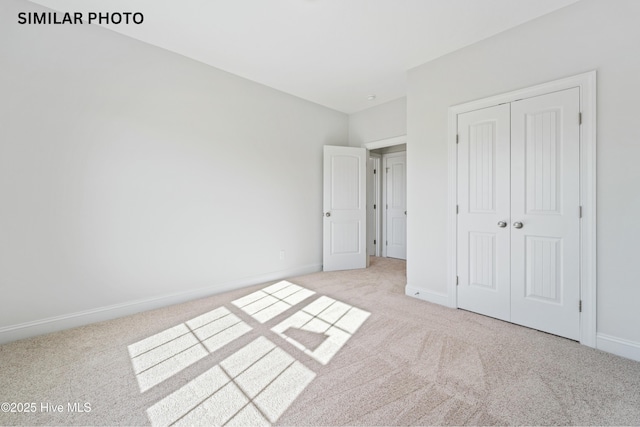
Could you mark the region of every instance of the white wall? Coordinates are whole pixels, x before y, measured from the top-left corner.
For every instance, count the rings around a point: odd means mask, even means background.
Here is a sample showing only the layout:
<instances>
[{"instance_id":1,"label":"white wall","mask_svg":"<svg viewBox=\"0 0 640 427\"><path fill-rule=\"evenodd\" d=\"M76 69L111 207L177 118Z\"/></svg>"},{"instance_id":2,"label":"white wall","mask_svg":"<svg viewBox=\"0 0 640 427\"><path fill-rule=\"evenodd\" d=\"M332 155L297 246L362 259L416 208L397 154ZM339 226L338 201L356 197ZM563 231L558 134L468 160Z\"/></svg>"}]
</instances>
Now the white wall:
<instances>
[{"instance_id":1,"label":"white wall","mask_svg":"<svg viewBox=\"0 0 640 427\"><path fill-rule=\"evenodd\" d=\"M447 120L447 111L450 106L596 69L598 73L597 186L597 237L598 267L597 332L639 346L640 342L640 287L639 283L640 199L638 195L640 147L640 132L635 125L640 117L640 57L638 53L640 2L633 0L584 0L566 8L408 71L408 199L412 215L408 217L408 284L438 296L446 293Z\"/></svg>"},{"instance_id":2,"label":"white wall","mask_svg":"<svg viewBox=\"0 0 640 427\"><path fill-rule=\"evenodd\" d=\"M95 26L85 25L17 25L18 11L46 10L29 2L9 0L0 3L0 313L0 335L13 331L18 325L110 306L203 289L207 294L269 278L321 269L322 145L348 145L348 116ZM285 260L279 260L280 250L285 250Z\"/></svg>"},{"instance_id":3,"label":"white wall","mask_svg":"<svg viewBox=\"0 0 640 427\"><path fill-rule=\"evenodd\" d=\"M366 143L403 135L406 135L407 124L406 105L406 97L395 100L378 105L350 115L349 118L349 146L362 147Z\"/></svg>"}]
</instances>

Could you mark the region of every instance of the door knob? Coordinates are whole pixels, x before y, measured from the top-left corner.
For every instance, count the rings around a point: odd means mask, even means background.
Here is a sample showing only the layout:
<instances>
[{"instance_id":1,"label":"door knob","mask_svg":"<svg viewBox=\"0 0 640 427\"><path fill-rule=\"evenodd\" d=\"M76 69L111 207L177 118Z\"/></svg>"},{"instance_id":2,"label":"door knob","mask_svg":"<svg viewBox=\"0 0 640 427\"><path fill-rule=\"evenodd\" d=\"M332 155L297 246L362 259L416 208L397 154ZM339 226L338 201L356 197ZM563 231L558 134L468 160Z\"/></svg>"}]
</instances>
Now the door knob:
<instances>
[{"instance_id":1,"label":"door knob","mask_svg":"<svg viewBox=\"0 0 640 427\"><path fill-rule=\"evenodd\" d=\"M331 213L330 212L326 212L325 215L326 217L330 217L331 215Z\"/></svg>"},{"instance_id":2,"label":"door knob","mask_svg":"<svg viewBox=\"0 0 640 427\"><path fill-rule=\"evenodd\" d=\"M507 227L507 222L503 221L498 222L497 224L500 228L504 228Z\"/></svg>"},{"instance_id":3,"label":"door knob","mask_svg":"<svg viewBox=\"0 0 640 427\"><path fill-rule=\"evenodd\" d=\"M523 223L521 222L514 222L513 225L516 229L520 229L523 228Z\"/></svg>"}]
</instances>

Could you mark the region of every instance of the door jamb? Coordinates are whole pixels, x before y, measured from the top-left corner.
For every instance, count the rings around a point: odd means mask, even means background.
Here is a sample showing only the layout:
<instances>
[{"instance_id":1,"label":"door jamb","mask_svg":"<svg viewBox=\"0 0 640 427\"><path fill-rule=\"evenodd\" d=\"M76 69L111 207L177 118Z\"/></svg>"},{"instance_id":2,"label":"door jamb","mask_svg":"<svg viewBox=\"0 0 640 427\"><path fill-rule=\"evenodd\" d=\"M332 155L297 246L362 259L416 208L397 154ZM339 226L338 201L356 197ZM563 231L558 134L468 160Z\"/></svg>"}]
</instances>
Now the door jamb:
<instances>
[{"instance_id":1,"label":"door jamb","mask_svg":"<svg viewBox=\"0 0 640 427\"><path fill-rule=\"evenodd\" d=\"M382 194L382 183L381 179L382 173L382 157L380 154L369 152L369 159L374 161L374 169L377 173L373 174L371 185L371 192L373 196L373 200L368 200L367 209L371 211L373 215L373 222L374 236L368 236L368 243L373 237L376 241L374 248L374 256L379 257L381 256L382 238L381 226ZM376 209L372 209L372 204L376 204ZM369 211L366 218L369 220Z\"/></svg>"},{"instance_id":2,"label":"door jamb","mask_svg":"<svg viewBox=\"0 0 640 427\"><path fill-rule=\"evenodd\" d=\"M596 348L596 290L597 286L596 265L596 70L582 74L470 102L449 107L448 112L448 202L447 210L448 270L447 279L448 305L453 308L457 308L456 274L457 270L457 219L456 215L457 195L457 116L466 112L563 90L576 87L580 88L580 110L581 114L580 139L580 203L582 207L582 216L580 226L580 295L582 308L580 320L580 344Z\"/></svg>"}]
</instances>

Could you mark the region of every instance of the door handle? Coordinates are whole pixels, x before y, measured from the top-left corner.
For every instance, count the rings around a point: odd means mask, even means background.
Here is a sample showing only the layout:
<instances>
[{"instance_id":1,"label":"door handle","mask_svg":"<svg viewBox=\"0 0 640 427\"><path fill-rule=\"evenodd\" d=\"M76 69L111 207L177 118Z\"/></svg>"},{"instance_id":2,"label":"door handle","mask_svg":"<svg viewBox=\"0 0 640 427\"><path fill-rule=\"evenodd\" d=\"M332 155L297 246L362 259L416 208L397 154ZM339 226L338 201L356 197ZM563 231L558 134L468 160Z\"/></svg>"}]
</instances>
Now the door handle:
<instances>
[{"instance_id":1,"label":"door handle","mask_svg":"<svg viewBox=\"0 0 640 427\"><path fill-rule=\"evenodd\" d=\"M516 229L520 229L523 228L523 223L521 222L514 222L513 225Z\"/></svg>"},{"instance_id":2,"label":"door handle","mask_svg":"<svg viewBox=\"0 0 640 427\"><path fill-rule=\"evenodd\" d=\"M330 212L326 212L325 215L326 217L330 217L331 215L331 213Z\"/></svg>"},{"instance_id":3,"label":"door handle","mask_svg":"<svg viewBox=\"0 0 640 427\"><path fill-rule=\"evenodd\" d=\"M507 227L507 222L503 221L500 221L497 223L498 227L503 228Z\"/></svg>"}]
</instances>

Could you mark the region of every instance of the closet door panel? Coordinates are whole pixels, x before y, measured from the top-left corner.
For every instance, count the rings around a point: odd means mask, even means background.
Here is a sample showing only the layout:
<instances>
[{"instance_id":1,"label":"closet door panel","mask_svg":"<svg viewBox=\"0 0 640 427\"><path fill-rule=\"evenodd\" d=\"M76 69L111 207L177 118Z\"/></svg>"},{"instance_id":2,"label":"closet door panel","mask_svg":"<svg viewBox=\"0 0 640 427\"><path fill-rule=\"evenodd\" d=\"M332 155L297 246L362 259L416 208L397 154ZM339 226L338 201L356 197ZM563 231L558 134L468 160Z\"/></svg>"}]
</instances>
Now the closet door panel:
<instances>
[{"instance_id":1,"label":"closet door panel","mask_svg":"<svg viewBox=\"0 0 640 427\"><path fill-rule=\"evenodd\" d=\"M579 157L580 153L579 124L579 89L575 88L512 103L511 224L511 292L512 322L573 339L579 339L579 220Z\"/></svg>"},{"instance_id":2,"label":"closet door panel","mask_svg":"<svg viewBox=\"0 0 640 427\"><path fill-rule=\"evenodd\" d=\"M510 320L509 245L509 227L501 227L498 223L508 224L510 205L510 141L509 105L501 105L458 115L458 214L457 218L458 276L458 307L504 320Z\"/></svg>"}]
</instances>

